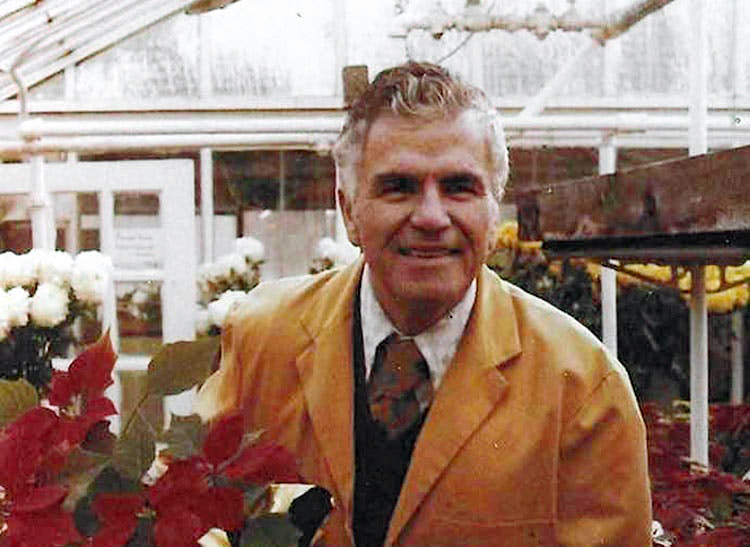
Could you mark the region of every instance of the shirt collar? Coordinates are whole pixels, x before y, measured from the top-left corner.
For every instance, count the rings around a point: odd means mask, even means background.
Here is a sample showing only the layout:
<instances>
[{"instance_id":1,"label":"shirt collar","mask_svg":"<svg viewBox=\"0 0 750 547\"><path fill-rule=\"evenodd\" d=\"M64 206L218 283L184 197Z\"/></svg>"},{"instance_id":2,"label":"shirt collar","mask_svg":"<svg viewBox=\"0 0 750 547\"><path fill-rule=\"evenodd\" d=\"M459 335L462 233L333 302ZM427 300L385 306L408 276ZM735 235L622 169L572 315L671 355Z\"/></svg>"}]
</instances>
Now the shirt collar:
<instances>
[{"instance_id":1,"label":"shirt collar","mask_svg":"<svg viewBox=\"0 0 750 547\"><path fill-rule=\"evenodd\" d=\"M460 302L430 328L412 337L429 367L432 381L435 389L439 386L443 376L454 356L468 320L476 298L476 280L473 280ZM390 334L398 331L386 314L376 297L371 280L369 267L365 264L360 287L360 312L363 341L366 377L368 378L372 368L377 345Z\"/></svg>"}]
</instances>

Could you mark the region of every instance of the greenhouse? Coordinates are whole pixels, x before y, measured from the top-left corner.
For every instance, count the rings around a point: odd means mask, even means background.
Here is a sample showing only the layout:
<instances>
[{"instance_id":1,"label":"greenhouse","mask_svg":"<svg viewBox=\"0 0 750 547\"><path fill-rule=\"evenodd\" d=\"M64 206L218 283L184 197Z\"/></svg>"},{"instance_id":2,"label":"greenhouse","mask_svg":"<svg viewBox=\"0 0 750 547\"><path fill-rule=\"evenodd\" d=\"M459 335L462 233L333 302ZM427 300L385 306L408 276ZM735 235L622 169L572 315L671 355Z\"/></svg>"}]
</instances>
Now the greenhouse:
<instances>
[{"instance_id":1,"label":"greenhouse","mask_svg":"<svg viewBox=\"0 0 750 547\"><path fill-rule=\"evenodd\" d=\"M162 390L148 386L153 360L212 358L216 345L164 356L164 343L216 340L230 309L260 282L323 272L358 260L338 202L333 149L351 106L379 71L412 60L438 64L485 91L503 121L511 171L500 206L500 228L487 264L502 277L561 308L593 332L627 369L653 444L672 437L683 457L727 476L721 498L681 512L654 486L667 476L649 444L656 545L677 545L708 533L706 545L745 545L750 535L749 293L750 289L750 81L750 8L746 0L301 0L274 2L251 0L1 0L0 5L0 278L0 361L3 379L28 379L43 399L59 371L72 374L74 357L107 332L115 354L113 385L100 386L120 413L107 418L114 433L130 426L127 416L134 408L157 428L172 415L190 415L196 400L194 383Z\"/></svg>"}]
</instances>

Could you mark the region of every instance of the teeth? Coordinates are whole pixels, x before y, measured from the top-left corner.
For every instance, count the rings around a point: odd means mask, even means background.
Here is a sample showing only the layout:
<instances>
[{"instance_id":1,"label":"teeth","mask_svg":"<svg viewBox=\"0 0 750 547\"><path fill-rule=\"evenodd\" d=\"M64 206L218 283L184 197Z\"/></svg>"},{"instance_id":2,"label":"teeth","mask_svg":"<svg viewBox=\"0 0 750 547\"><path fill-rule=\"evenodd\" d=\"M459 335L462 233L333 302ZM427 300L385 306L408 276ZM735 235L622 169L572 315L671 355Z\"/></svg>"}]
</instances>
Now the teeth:
<instances>
[{"instance_id":1,"label":"teeth","mask_svg":"<svg viewBox=\"0 0 750 547\"><path fill-rule=\"evenodd\" d=\"M433 258L445 256L452 254L452 251L448 249L432 250L423 250L400 247L398 250L399 254L406 256L413 256L421 258Z\"/></svg>"}]
</instances>

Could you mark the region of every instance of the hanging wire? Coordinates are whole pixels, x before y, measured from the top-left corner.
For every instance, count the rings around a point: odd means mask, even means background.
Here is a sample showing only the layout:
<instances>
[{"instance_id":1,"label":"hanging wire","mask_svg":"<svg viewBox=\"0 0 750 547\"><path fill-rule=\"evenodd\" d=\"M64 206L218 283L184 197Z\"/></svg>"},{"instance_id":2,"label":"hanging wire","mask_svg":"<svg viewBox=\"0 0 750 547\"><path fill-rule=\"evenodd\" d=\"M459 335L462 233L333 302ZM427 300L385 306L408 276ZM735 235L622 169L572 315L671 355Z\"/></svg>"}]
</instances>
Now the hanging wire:
<instances>
[{"instance_id":1,"label":"hanging wire","mask_svg":"<svg viewBox=\"0 0 750 547\"><path fill-rule=\"evenodd\" d=\"M451 57L467 44L472 37L476 34L476 31L471 31L455 48L437 60L435 63L439 65ZM497 2L494 0L487 9L484 15L488 17Z\"/></svg>"},{"instance_id":2,"label":"hanging wire","mask_svg":"<svg viewBox=\"0 0 750 547\"><path fill-rule=\"evenodd\" d=\"M468 42L476 33L475 31L471 31L455 48L448 53L444 55L435 62L435 64L440 64L446 60L451 57L467 44Z\"/></svg>"}]
</instances>

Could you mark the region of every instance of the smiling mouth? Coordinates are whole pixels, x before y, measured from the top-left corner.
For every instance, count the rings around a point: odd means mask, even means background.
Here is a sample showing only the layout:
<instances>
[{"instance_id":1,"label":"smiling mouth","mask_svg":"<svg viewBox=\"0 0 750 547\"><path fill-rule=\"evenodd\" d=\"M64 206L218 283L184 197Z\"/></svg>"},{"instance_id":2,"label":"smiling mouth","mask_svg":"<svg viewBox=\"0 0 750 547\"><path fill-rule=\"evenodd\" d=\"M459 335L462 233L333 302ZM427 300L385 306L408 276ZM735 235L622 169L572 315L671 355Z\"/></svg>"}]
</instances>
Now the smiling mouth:
<instances>
[{"instance_id":1,"label":"smiling mouth","mask_svg":"<svg viewBox=\"0 0 750 547\"><path fill-rule=\"evenodd\" d=\"M457 254L461 251L454 249L439 248L435 249L423 249L404 247L398 247L398 253L403 256L408 256L412 257L429 259L430 258L440 258Z\"/></svg>"}]
</instances>

